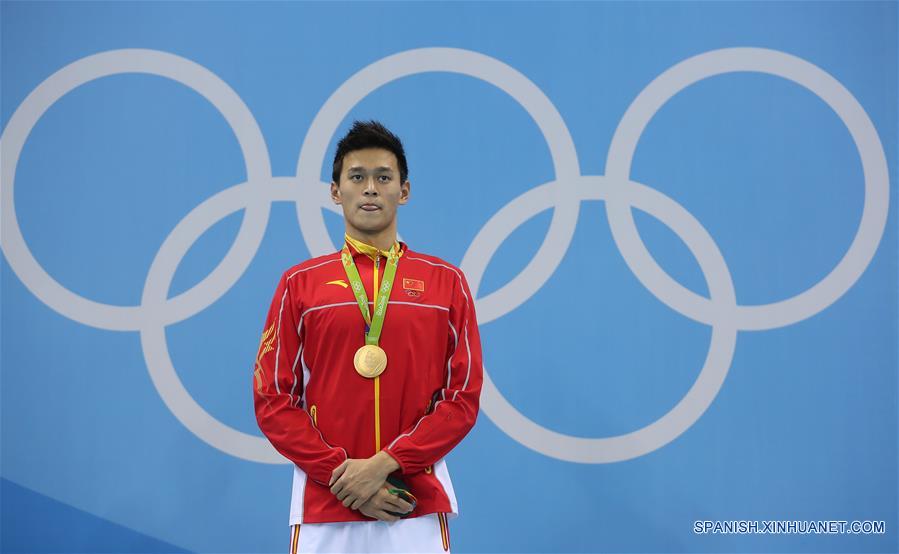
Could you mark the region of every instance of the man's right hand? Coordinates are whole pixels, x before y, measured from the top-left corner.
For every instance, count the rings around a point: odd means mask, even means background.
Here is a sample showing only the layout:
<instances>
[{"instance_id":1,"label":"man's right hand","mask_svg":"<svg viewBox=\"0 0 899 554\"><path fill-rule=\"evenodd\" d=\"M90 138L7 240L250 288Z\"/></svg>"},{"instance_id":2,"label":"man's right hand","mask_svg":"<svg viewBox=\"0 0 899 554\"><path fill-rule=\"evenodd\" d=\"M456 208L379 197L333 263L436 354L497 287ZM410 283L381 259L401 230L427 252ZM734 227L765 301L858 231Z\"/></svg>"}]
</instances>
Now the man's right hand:
<instances>
[{"instance_id":1,"label":"man's right hand","mask_svg":"<svg viewBox=\"0 0 899 554\"><path fill-rule=\"evenodd\" d=\"M391 522L401 518L393 515L387 512L395 512L403 514L412 511L413 506L396 495L392 494L388 490L391 485L387 484L379 489L369 500L359 507L359 511L366 516L380 520Z\"/></svg>"}]
</instances>

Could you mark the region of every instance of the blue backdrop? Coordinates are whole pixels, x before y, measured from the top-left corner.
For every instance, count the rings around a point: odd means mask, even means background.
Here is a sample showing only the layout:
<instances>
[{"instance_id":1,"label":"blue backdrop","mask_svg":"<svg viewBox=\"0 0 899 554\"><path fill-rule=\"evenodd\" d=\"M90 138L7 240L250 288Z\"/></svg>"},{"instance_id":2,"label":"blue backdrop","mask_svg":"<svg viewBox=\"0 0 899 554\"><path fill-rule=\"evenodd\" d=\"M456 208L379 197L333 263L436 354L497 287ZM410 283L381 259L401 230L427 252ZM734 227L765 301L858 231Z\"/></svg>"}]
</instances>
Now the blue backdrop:
<instances>
[{"instance_id":1,"label":"blue backdrop","mask_svg":"<svg viewBox=\"0 0 899 554\"><path fill-rule=\"evenodd\" d=\"M479 423L448 459L462 514L450 524L454 551L893 552L897 550L897 504L897 3L309 3L1 3L2 31L2 547L4 551L111 551L277 552L286 549L291 472L256 429L251 402L251 370L267 305L283 268L330 250L342 235L342 219L325 200L334 140L354 118L379 118L404 138L409 158L413 200L400 211L400 234L413 248L440 256L464 269L477 299L487 375ZM884 521L884 534L718 534L693 532L696 520Z\"/></svg>"}]
</instances>

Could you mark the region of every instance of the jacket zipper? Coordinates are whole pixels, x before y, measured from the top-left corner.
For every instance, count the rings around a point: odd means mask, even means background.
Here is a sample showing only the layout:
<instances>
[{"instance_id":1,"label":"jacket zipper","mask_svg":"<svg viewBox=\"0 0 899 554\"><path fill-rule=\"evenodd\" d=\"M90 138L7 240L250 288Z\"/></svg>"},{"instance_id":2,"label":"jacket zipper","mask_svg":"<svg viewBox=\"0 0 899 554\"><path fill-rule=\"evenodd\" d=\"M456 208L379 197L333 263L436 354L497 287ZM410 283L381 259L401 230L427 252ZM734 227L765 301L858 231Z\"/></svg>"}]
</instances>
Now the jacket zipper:
<instances>
[{"instance_id":1,"label":"jacket zipper","mask_svg":"<svg viewBox=\"0 0 899 554\"><path fill-rule=\"evenodd\" d=\"M380 376L374 377L374 409L375 431L375 454L381 450L380 430ZM376 252L373 277L374 275L373 298L372 315L374 315L374 310L377 305L377 298L379 286L378 280L379 272L379 266L380 256Z\"/></svg>"}]
</instances>

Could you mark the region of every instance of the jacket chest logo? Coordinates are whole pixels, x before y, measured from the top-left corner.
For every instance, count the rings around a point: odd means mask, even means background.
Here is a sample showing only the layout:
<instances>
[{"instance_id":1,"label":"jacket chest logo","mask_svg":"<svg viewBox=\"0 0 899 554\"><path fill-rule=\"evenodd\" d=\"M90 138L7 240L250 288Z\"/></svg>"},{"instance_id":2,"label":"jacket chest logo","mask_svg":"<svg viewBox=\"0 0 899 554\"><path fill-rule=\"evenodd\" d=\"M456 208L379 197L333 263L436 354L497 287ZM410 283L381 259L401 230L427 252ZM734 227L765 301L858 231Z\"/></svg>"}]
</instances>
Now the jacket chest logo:
<instances>
[{"instance_id":1,"label":"jacket chest logo","mask_svg":"<svg viewBox=\"0 0 899 554\"><path fill-rule=\"evenodd\" d=\"M425 289L425 285L424 281L415 279L407 278L403 278L402 282L404 291L408 296L413 297L419 297L423 293Z\"/></svg>"}]
</instances>

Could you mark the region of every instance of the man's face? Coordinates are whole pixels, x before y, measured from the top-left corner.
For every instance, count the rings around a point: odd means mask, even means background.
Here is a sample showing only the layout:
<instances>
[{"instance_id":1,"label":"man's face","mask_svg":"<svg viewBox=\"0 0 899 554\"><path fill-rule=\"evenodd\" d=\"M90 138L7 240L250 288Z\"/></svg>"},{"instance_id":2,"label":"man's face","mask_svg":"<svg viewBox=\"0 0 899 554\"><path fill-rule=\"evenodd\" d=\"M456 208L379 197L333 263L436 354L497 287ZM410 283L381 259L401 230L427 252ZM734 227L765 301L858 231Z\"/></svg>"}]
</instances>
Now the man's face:
<instances>
[{"instance_id":1,"label":"man's face","mask_svg":"<svg viewBox=\"0 0 899 554\"><path fill-rule=\"evenodd\" d=\"M339 183L331 182L331 195L333 202L342 206L348 231L357 230L365 234L379 233L395 224L397 206L408 202L410 186L409 181L401 182L396 156L390 151L379 148L371 148L348 152L344 157Z\"/></svg>"}]
</instances>

